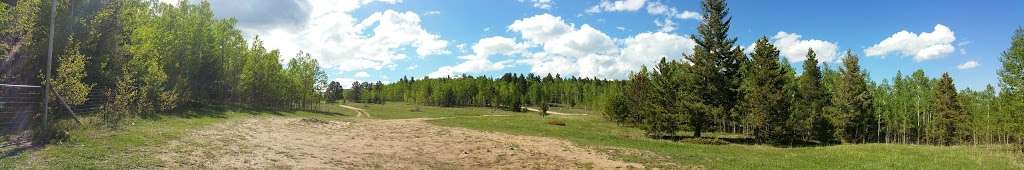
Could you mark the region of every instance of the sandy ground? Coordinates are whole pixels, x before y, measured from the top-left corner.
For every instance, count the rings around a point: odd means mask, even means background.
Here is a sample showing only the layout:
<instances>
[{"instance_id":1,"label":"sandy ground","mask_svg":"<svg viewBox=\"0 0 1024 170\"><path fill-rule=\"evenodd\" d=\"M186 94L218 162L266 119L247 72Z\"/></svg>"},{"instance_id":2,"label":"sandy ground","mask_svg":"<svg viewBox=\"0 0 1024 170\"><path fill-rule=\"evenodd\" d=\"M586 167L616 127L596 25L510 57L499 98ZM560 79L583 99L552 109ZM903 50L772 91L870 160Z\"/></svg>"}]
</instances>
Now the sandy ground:
<instances>
[{"instance_id":1,"label":"sandy ground","mask_svg":"<svg viewBox=\"0 0 1024 170\"><path fill-rule=\"evenodd\" d=\"M421 119L380 120L360 119L350 122L295 118L263 117L222 124L192 134L184 139L171 142L160 155L170 169L229 169L246 168L269 169L633 169L644 168L639 164L612 160L606 155L596 151L578 147L566 141L540 137L522 136L485 132L461 128L442 127L430 124Z\"/></svg>"}]
</instances>

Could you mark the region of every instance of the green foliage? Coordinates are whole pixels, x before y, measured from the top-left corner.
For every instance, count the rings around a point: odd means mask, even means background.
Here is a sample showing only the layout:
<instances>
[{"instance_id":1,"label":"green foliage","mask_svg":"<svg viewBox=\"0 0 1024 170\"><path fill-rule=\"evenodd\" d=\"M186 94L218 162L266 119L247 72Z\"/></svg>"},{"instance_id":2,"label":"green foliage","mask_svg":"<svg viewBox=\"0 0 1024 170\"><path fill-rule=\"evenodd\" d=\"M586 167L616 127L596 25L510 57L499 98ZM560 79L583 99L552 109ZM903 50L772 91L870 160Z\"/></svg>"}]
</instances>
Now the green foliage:
<instances>
[{"instance_id":1,"label":"green foliage","mask_svg":"<svg viewBox=\"0 0 1024 170\"><path fill-rule=\"evenodd\" d=\"M939 133L939 142L948 145L957 144L965 140L969 133L967 127L968 119L967 115L960 102L952 79L948 73L944 73L939 81L938 87L936 90L936 105L935 103L936 114L940 115L939 125L937 129L942 130Z\"/></svg>"},{"instance_id":2,"label":"green foliage","mask_svg":"<svg viewBox=\"0 0 1024 170\"><path fill-rule=\"evenodd\" d=\"M80 105L85 102L93 86L93 85L84 83L83 81L86 76L85 68L85 64L86 57L79 52L79 43L70 37L68 41L72 43L65 51L59 60L56 70L53 90L57 91L69 105Z\"/></svg>"},{"instance_id":3,"label":"green foliage","mask_svg":"<svg viewBox=\"0 0 1024 170\"><path fill-rule=\"evenodd\" d=\"M688 81L686 89L691 90L695 100L688 104L692 110L689 115L689 124L694 131L694 136L700 137L702 132L710 125L710 116L721 115L732 112L740 96L739 87L742 81L742 73L741 68L746 59L740 55L734 54L741 50L734 50L736 38L729 38L727 34L729 30L731 20L728 16L728 9L724 0L705 0L702 5L704 19L697 28L698 34L691 37L697 44L694 48L694 54L684 57L693 64L688 70L694 81Z\"/></svg>"},{"instance_id":4,"label":"green foliage","mask_svg":"<svg viewBox=\"0 0 1024 170\"><path fill-rule=\"evenodd\" d=\"M843 124L839 126L842 131L844 139L849 142L860 143L875 141L877 134L876 118L873 112L874 105L873 101L873 97L868 88L866 73L862 72L859 63L858 57L848 50L843 60L843 66L841 79L838 83L837 91L833 100L836 107L839 112L838 117Z\"/></svg>"},{"instance_id":5,"label":"green foliage","mask_svg":"<svg viewBox=\"0 0 1024 170\"><path fill-rule=\"evenodd\" d=\"M796 130L790 122L790 105L786 90L789 81L785 78L788 73L780 62L779 57L779 51L772 45L768 41L767 37L763 37L756 42L755 51L752 55L752 62L749 66L749 74L745 76L747 82L744 87L744 97L740 104L739 109L747 114L745 121L746 126L753 134L756 140L763 142L781 144L786 144L793 143L796 139L794 130Z\"/></svg>"},{"instance_id":6,"label":"green foliage","mask_svg":"<svg viewBox=\"0 0 1024 170\"><path fill-rule=\"evenodd\" d=\"M798 120L801 118L811 120L811 137L815 140L821 143L836 143L834 126L826 114L826 107L831 107L831 103L830 96L823 85L822 81L823 77L820 69L818 66L819 62L814 51L809 49L807 54L807 58L803 64L803 74L799 77L798 98L794 103L793 112L801 115L793 116Z\"/></svg>"},{"instance_id":7,"label":"green foliage","mask_svg":"<svg viewBox=\"0 0 1024 170\"><path fill-rule=\"evenodd\" d=\"M1002 67L998 71L1001 92L1000 93L1001 108L1004 113L1009 114L1011 123L1009 128L1015 133L1017 138L1024 137L1024 108L1024 26L1015 31L1011 39L1011 47L1005 51L1000 59L1002 63Z\"/></svg>"},{"instance_id":8,"label":"green foliage","mask_svg":"<svg viewBox=\"0 0 1024 170\"><path fill-rule=\"evenodd\" d=\"M335 102L335 101L343 99L343 88L340 83L335 81L331 81L327 86L325 93L326 100L330 102Z\"/></svg>"}]
</instances>

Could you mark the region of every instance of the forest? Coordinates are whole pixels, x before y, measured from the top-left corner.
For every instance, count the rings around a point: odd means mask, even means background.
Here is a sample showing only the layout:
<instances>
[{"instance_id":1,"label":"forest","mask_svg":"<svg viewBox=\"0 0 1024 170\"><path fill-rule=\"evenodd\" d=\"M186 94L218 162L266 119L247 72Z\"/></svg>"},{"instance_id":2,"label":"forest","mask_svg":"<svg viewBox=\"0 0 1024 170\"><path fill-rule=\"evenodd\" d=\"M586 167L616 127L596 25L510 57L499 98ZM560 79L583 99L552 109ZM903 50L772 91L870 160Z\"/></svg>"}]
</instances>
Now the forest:
<instances>
[{"instance_id":1,"label":"forest","mask_svg":"<svg viewBox=\"0 0 1024 170\"><path fill-rule=\"evenodd\" d=\"M60 0L52 10L48 0L25 0L21 1L5 1L0 8L0 53L5 53L0 71L0 81L4 84L19 84L38 85L47 83L43 78L47 70L48 35L53 32L53 52L52 91L66 99L67 104L90 111L81 116L100 116L106 126L117 128L133 118L160 113L173 113L177 111L208 107L244 107L264 109L302 109L321 101L327 77L314 58L307 53L285 54L264 47L258 36L249 43L235 26L236 20L215 18L208 2L192 4L184 1L175 5L139 0L109 1L91 0ZM68 110L57 109L55 99L50 97L55 117L49 119L69 120ZM296 55L287 61L282 61L282 55Z\"/></svg>"}]
</instances>

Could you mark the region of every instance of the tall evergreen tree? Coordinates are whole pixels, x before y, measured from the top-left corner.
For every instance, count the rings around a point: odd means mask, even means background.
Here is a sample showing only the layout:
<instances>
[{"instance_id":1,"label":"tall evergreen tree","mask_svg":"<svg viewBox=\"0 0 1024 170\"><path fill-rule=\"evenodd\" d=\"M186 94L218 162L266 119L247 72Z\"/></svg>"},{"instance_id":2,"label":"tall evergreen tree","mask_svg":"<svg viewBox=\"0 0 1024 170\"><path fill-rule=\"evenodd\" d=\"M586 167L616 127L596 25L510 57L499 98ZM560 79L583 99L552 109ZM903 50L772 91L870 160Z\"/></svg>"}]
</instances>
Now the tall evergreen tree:
<instances>
[{"instance_id":1,"label":"tall evergreen tree","mask_svg":"<svg viewBox=\"0 0 1024 170\"><path fill-rule=\"evenodd\" d=\"M798 101L795 107L799 108L796 112L804 113L812 119L812 137L816 140L823 143L832 143L836 141L834 135L834 127L829 120L829 116L825 112L825 108L830 106L830 97L826 90L822 84L822 78L821 71L819 67L815 52L809 48L806 59L803 64L803 72L799 79Z\"/></svg>"},{"instance_id":2,"label":"tall evergreen tree","mask_svg":"<svg viewBox=\"0 0 1024 170\"><path fill-rule=\"evenodd\" d=\"M967 114L959 101L957 93L952 79L948 73L944 73L939 81L938 87L935 92L937 98L935 101L936 113L940 115L939 128L941 130L939 142L946 145L950 145L958 143L966 138L968 132L966 127L968 118Z\"/></svg>"},{"instance_id":3,"label":"tall evergreen tree","mask_svg":"<svg viewBox=\"0 0 1024 170\"><path fill-rule=\"evenodd\" d=\"M858 57L848 50L843 60L843 66L840 79L834 100L839 115L840 129L842 129L844 139L849 142L860 143L872 141L874 136L876 136L875 130L876 120L873 111L874 106L873 97L869 91L866 76L861 70Z\"/></svg>"},{"instance_id":4,"label":"tall evergreen tree","mask_svg":"<svg viewBox=\"0 0 1024 170\"><path fill-rule=\"evenodd\" d=\"M692 101L691 105L697 105L700 110L695 110L690 116L689 124L694 131L694 136L700 137L710 123L708 117L712 115L722 115L731 111L736 104L739 94L739 85L741 81L741 61L734 52L736 38L729 38L727 34L731 20L728 16L728 9L724 0L705 0L702 7L704 19L697 29L699 34L690 37L697 43L694 54L686 57L688 61L693 62L690 70L695 76L694 81L688 82L688 89L693 91L699 99Z\"/></svg>"},{"instance_id":5,"label":"tall evergreen tree","mask_svg":"<svg viewBox=\"0 0 1024 170\"><path fill-rule=\"evenodd\" d=\"M793 141L792 134L787 124L790 117L789 103L787 100L785 87L787 83L785 78L786 70L782 68L782 65L779 59L779 51L770 43L766 37L763 37L755 43L755 52L751 55L752 61L749 66L749 74L746 78L748 86L744 87L745 94L740 105L741 110L748 114L747 123L749 130L752 130L755 138L759 141L779 144L784 143L789 143Z\"/></svg>"}]
</instances>

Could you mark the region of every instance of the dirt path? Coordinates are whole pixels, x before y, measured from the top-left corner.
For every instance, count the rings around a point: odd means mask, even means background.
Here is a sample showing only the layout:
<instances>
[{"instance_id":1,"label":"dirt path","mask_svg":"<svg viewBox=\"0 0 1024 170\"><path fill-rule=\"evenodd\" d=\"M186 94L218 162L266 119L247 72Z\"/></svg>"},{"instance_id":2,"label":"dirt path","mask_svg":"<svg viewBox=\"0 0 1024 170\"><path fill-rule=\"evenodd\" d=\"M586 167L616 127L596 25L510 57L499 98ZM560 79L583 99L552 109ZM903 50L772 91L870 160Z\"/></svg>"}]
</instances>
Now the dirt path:
<instances>
[{"instance_id":1,"label":"dirt path","mask_svg":"<svg viewBox=\"0 0 1024 170\"><path fill-rule=\"evenodd\" d=\"M345 105L344 106L343 104L339 106L358 112L357 113L356 117L363 117L365 114L365 117L369 118L371 117L370 114L363 109L351 106Z\"/></svg>"},{"instance_id":2,"label":"dirt path","mask_svg":"<svg viewBox=\"0 0 1024 170\"><path fill-rule=\"evenodd\" d=\"M639 164L616 161L599 152L578 147L566 141L540 137L522 136L484 132L461 128L441 127L424 122L428 118L389 120L378 120L358 119L354 122L328 121L295 118L263 117L222 124L197 132L181 140L171 142L159 157L167 163L167 168L174 169L208 168L223 169L250 168L265 169L592 169L629 169L644 168Z\"/></svg>"},{"instance_id":3,"label":"dirt path","mask_svg":"<svg viewBox=\"0 0 1024 170\"><path fill-rule=\"evenodd\" d=\"M587 115L589 114L580 114L568 113L564 113L552 111L548 110L550 111L547 111L547 114L558 115L574 116L578 116ZM537 112L541 112L541 110L534 108L527 107L527 110Z\"/></svg>"}]
</instances>

